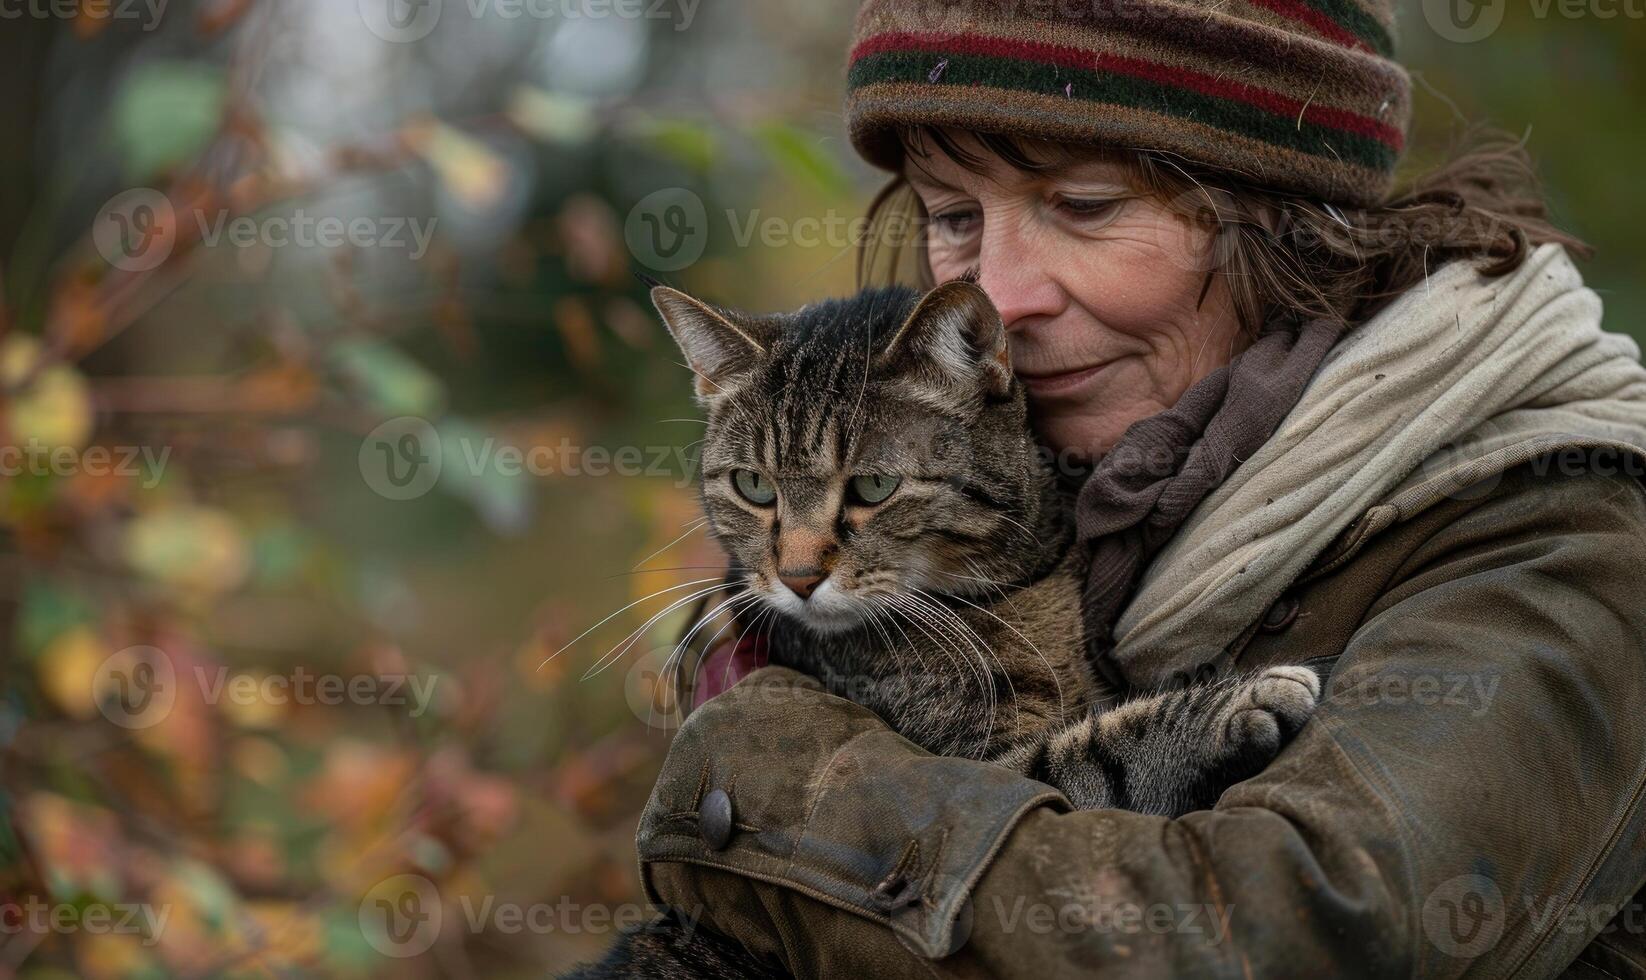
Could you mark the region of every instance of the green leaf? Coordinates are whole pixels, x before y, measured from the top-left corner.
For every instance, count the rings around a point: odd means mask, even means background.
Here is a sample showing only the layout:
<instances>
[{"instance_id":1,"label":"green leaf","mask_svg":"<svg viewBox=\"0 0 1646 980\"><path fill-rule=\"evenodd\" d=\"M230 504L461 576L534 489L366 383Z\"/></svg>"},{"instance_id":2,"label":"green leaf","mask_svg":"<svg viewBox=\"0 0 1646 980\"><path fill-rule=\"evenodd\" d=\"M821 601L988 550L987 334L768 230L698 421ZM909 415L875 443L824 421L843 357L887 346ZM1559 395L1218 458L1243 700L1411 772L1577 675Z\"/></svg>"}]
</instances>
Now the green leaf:
<instances>
[{"instance_id":1,"label":"green leaf","mask_svg":"<svg viewBox=\"0 0 1646 980\"><path fill-rule=\"evenodd\" d=\"M332 363L360 389L368 405L388 416L414 415L426 417L438 414L443 406L445 392L443 383L416 361L398 349L380 341L364 340L339 343L331 352Z\"/></svg>"},{"instance_id":2,"label":"green leaf","mask_svg":"<svg viewBox=\"0 0 1646 980\"><path fill-rule=\"evenodd\" d=\"M792 180L809 183L823 191L832 194L844 193L851 187L848 178L836 159L819 147L819 137L784 122L773 122L762 125L755 130L754 137L779 170Z\"/></svg>"},{"instance_id":3,"label":"green leaf","mask_svg":"<svg viewBox=\"0 0 1646 980\"><path fill-rule=\"evenodd\" d=\"M214 135L222 118L225 83L220 69L194 62L153 61L137 65L118 90L112 114L114 137L125 164L127 178L137 183L198 153Z\"/></svg>"},{"instance_id":4,"label":"green leaf","mask_svg":"<svg viewBox=\"0 0 1646 980\"><path fill-rule=\"evenodd\" d=\"M661 153L697 172L706 172L714 165L720 154L719 139L708 126L688 120L651 118L638 123L638 135Z\"/></svg>"},{"instance_id":5,"label":"green leaf","mask_svg":"<svg viewBox=\"0 0 1646 980\"><path fill-rule=\"evenodd\" d=\"M70 628L96 623L97 619L95 608L80 596L59 588L48 580L37 580L24 583L18 627L18 635L22 649L30 657L37 655L48 646L53 639Z\"/></svg>"}]
</instances>

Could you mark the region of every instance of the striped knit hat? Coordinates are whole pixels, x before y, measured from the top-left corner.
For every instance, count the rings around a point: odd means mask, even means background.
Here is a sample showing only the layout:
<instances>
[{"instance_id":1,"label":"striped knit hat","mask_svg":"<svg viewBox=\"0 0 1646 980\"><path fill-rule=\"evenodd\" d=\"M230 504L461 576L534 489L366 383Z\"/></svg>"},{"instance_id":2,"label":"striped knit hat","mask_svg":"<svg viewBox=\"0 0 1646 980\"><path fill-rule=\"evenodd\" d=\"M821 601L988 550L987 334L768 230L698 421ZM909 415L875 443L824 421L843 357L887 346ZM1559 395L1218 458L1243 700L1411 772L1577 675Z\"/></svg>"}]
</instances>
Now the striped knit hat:
<instances>
[{"instance_id":1,"label":"striped knit hat","mask_svg":"<svg viewBox=\"0 0 1646 980\"><path fill-rule=\"evenodd\" d=\"M865 0L858 14L848 76L847 120L853 144L869 162L889 170L901 169L900 126L931 125L1070 142L1160 151L1233 173L1255 184L1346 205L1371 205L1386 196L1404 141L1410 106L1408 73L1392 59L1392 0Z\"/></svg>"}]
</instances>

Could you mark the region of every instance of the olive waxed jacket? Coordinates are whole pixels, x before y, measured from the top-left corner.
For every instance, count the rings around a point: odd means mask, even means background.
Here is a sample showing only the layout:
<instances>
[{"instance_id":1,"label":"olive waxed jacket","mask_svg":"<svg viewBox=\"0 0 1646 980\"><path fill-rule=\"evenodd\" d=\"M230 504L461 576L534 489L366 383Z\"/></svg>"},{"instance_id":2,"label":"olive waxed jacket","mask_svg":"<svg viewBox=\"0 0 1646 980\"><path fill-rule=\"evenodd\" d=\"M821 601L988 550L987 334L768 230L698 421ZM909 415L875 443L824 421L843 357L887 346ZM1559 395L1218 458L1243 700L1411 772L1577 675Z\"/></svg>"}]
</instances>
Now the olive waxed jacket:
<instances>
[{"instance_id":1,"label":"olive waxed jacket","mask_svg":"<svg viewBox=\"0 0 1646 980\"><path fill-rule=\"evenodd\" d=\"M1229 652L1239 669L1303 662L1328 680L1319 712L1266 772L1227 791L1214 809L1172 820L1119 811L1071 812L1054 789L981 762L931 756L895 735L872 714L778 667L760 671L696 711L679 730L637 836L647 892L805 977L1060 976L1308 977L1345 976L1646 978L1646 811L1646 499L1640 458L1580 452L1528 460L1467 491L1445 495L1434 485L1408 489L1362 515ZM719 788L732 799L730 820L702 803Z\"/></svg>"}]
</instances>

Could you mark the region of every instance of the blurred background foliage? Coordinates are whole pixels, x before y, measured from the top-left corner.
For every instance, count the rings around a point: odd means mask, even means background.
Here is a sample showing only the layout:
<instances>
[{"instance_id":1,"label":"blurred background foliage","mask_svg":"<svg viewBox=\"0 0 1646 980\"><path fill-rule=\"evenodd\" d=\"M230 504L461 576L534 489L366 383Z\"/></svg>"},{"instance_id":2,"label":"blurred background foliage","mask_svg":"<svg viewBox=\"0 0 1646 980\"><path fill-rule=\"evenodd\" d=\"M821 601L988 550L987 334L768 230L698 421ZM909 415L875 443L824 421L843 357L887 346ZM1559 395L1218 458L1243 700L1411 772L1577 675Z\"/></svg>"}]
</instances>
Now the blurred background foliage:
<instances>
[{"instance_id":1,"label":"blurred background foliage","mask_svg":"<svg viewBox=\"0 0 1646 980\"><path fill-rule=\"evenodd\" d=\"M716 554L697 529L689 461L697 438L686 375L635 279L645 199L673 187L695 194L707 216L703 255L669 278L716 302L774 310L852 288L849 227L880 182L845 145L839 109L850 2L718 0L656 18L472 16L456 2L426 39L394 44L371 32L356 0L172 0L156 23L82 14L0 21L0 340L0 446L145 448L165 461L122 474L25 473L0 479L0 902L40 899L82 911L125 901L163 905L172 915L159 936L6 930L0 937L0 976L540 976L598 952L609 933L445 927L426 954L386 958L359 925L360 901L382 880L408 871L437 882L450 924L462 899L609 907L641 901L632 858L632 826L667 745L667 696L652 689L657 662L684 616L675 610L607 671L584 674L682 589L634 606L572 644L611 611L712 572ZM1646 158L1646 32L1637 18L1539 16L1531 0L1509 0L1505 26L1480 44L1450 43L1427 28L1420 6L1402 11L1404 53L1419 82L1411 166L1436 159L1475 121L1526 135L1562 221L1599 248L1586 269L1615 329L1646 337L1639 161ZM435 222L427 253L402 248L207 244L193 216L288 216ZM413 676L430 685L428 705L236 702L194 681L228 677ZM374 491L361 450L379 424L408 415L431 420L446 462L431 493L396 501ZM147 186L176 204L175 247L155 269L112 266L93 236L112 198ZM636 476L570 474L583 457L556 455L558 472L511 476L463 459L502 445L675 450L660 470ZM175 701L157 724L114 724L108 665L136 646L160 649L175 678ZM796 235L762 236L770 218Z\"/></svg>"}]
</instances>

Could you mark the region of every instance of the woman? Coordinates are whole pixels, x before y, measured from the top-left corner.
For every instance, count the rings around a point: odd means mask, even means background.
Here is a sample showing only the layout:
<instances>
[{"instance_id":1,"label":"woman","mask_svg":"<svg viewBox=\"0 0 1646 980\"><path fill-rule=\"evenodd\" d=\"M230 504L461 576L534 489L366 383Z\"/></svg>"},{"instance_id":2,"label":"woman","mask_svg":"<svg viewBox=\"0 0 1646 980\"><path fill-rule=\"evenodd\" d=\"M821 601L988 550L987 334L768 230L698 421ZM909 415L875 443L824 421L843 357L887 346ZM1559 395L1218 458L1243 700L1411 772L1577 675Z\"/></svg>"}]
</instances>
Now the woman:
<instances>
[{"instance_id":1,"label":"woman","mask_svg":"<svg viewBox=\"0 0 1646 980\"><path fill-rule=\"evenodd\" d=\"M1634 898L1646 875L1646 492L1646 378L1633 342L1600 330L1600 301L1582 285L1513 147L1465 156L1404 191L1390 189L1408 114L1408 76L1390 57L1391 8L1384 1L933 5L923 0L869 0L859 14L847 115L855 147L898 176L874 206L880 233L915 222L925 233L908 244L880 235L863 254L862 277L938 281L975 269L1009 328L1010 353L1049 446L1096 465L1079 498L1080 541L1093 558L1085 609L1096 664L1116 687L1148 687L1195 668L1308 663L1329 679L1320 712L1266 773L1230 789L1213 810L1171 820L1118 811L1069 812L1027 778L983 778L981 764L932 757L895 738L870 714L768 667L700 707L678 735L639 834L649 893L738 950L802 976L1646 976L1645 916ZM721 651L703 676L740 666Z\"/></svg>"}]
</instances>

